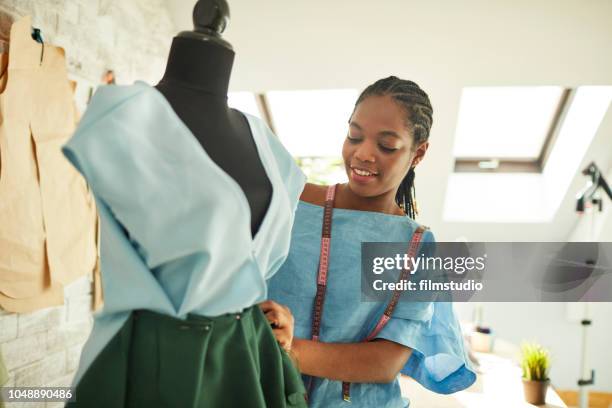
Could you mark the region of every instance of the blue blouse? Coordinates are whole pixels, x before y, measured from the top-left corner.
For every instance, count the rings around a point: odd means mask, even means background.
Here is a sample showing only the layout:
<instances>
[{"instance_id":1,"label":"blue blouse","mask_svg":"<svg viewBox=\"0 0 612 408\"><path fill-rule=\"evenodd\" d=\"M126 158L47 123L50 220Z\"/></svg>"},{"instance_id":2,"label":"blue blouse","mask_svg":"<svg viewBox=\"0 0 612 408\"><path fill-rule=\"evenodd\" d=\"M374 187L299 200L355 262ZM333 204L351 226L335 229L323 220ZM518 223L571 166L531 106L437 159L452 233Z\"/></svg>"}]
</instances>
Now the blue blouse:
<instances>
[{"instance_id":1,"label":"blue blouse","mask_svg":"<svg viewBox=\"0 0 612 408\"><path fill-rule=\"evenodd\" d=\"M386 303L361 302L361 242L409 242L417 226L415 222L407 217L373 212L339 209L333 209L332 234L328 282L321 328L320 341L346 343L362 341L371 331L384 311ZM450 302L404 302L400 301L388 323L377 336L412 348L411 356L401 371L434 392L445 394L465 389L475 381L476 377L463 346L462 333ZM279 271L269 282L269 298L290 307L295 319L295 337L310 338L320 247L323 207L300 201L296 213L289 255ZM388 384L360 383L351 384L351 404L346 403L342 398L341 382L304 376L305 384L313 383L309 401L309 407L405 407L409 403L402 398L398 379ZM423 242L434 242L433 234L428 230L423 236Z\"/></svg>"},{"instance_id":2,"label":"blue blouse","mask_svg":"<svg viewBox=\"0 0 612 408\"><path fill-rule=\"evenodd\" d=\"M210 158L195 137L175 113L163 95L142 81L130 86L106 86L96 92L75 134L63 148L65 155L86 179L96 199L101 223L101 272L104 296L104 308L95 318L93 330L85 346L75 380L76 384L97 355L122 326L133 310L146 309L184 319L190 313L211 316L240 311L266 299L267 295L266 281L278 270L287 255L295 208L306 179L289 154L262 121L252 116L246 115L262 163L273 188L273 194L265 217L255 237L251 235L249 203L239 185Z\"/></svg>"}]
</instances>

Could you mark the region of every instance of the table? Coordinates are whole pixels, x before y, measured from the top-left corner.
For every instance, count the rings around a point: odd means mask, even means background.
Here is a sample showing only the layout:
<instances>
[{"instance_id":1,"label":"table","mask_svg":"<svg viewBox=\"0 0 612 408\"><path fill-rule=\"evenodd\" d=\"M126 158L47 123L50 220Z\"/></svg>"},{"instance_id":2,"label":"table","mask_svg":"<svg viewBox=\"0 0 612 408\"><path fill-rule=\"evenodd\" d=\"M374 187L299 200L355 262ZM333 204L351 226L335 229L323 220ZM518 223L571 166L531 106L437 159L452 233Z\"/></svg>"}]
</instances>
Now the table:
<instances>
[{"instance_id":1,"label":"table","mask_svg":"<svg viewBox=\"0 0 612 408\"><path fill-rule=\"evenodd\" d=\"M480 364L476 382L467 389L450 395L442 395L434 393L426 389L409 377L402 376L400 380L402 395L411 400L410 408L461 408L465 407L474 408L527 408L536 406L525 402L524 398L520 367L518 363L520 356L520 351L518 347L501 339L496 339L493 353L474 353ZM551 385L549 386L546 398L546 404L538 407L551 408L568 408Z\"/></svg>"}]
</instances>

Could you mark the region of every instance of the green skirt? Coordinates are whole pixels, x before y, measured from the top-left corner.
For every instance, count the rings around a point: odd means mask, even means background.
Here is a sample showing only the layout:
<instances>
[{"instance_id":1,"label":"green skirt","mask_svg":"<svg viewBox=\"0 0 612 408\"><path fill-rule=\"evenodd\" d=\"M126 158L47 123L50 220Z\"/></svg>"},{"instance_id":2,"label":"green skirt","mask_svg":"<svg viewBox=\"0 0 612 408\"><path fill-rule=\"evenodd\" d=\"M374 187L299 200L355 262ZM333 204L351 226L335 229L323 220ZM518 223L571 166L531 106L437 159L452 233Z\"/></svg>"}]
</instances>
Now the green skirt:
<instances>
[{"instance_id":1,"label":"green skirt","mask_svg":"<svg viewBox=\"0 0 612 408\"><path fill-rule=\"evenodd\" d=\"M254 306L239 314L230 314L212 318L190 315L184 320L149 311L135 311L122 328L95 359L80 381L75 392L76 400L67 407L225 407L306 407L304 387L300 376L293 363L277 342L268 322L258 306Z\"/></svg>"}]
</instances>

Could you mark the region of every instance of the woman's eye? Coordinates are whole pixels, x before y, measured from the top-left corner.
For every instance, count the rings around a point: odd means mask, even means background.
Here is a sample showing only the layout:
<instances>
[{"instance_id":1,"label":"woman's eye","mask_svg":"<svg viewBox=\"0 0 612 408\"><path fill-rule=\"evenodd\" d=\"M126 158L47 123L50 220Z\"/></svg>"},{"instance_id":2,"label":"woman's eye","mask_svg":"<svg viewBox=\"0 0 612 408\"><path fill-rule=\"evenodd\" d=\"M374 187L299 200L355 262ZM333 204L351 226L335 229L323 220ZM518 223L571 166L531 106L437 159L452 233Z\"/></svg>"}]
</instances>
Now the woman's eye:
<instances>
[{"instance_id":1,"label":"woman's eye","mask_svg":"<svg viewBox=\"0 0 612 408\"><path fill-rule=\"evenodd\" d=\"M347 137L348 141L351 143L359 143L361 140L362 139L354 137L348 136Z\"/></svg>"},{"instance_id":2,"label":"woman's eye","mask_svg":"<svg viewBox=\"0 0 612 408\"><path fill-rule=\"evenodd\" d=\"M380 149L385 152L391 153L396 151L399 149L395 148L391 148L381 145L379 145Z\"/></svg>"}]
</instances>

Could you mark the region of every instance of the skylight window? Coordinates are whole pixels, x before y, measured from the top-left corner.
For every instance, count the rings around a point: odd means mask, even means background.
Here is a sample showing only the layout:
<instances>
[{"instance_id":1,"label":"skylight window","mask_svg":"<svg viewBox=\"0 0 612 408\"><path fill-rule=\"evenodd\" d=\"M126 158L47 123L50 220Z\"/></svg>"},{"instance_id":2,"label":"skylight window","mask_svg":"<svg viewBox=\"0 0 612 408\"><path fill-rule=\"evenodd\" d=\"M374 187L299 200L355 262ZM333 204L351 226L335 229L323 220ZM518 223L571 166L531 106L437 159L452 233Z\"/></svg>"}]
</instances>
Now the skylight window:
<instances>
[{"instance_id":1,"label":"skylight window","mask_svg":"<svg viewBox=\"0 0 612 408\"><path fill-rule=\"evenodd\" d=\"M465 88L462 94L458 118L454 150L455 170L461 172L488 172L492 171L509 172L541 172L559 126L569 97L569 91L559 86L538 86L534 87L477 87Z\"/></svg>"},{"instance_id":2,"label":"skylight window","mask_svg":"<svg viewBox=\"0 0 612 408\"><path fill-rule=\"evenodd\" d=\"M572 91L571 103L566 103L560 127L555 131L556 136L542 172L529 174L477 174L478 172L451 174L448 181L444 210L444 220L454 222L551 222L559 208L584 160L590 145L595 137L612 101L612 86L584 86Z\"/></svg>"}]
</instances>

